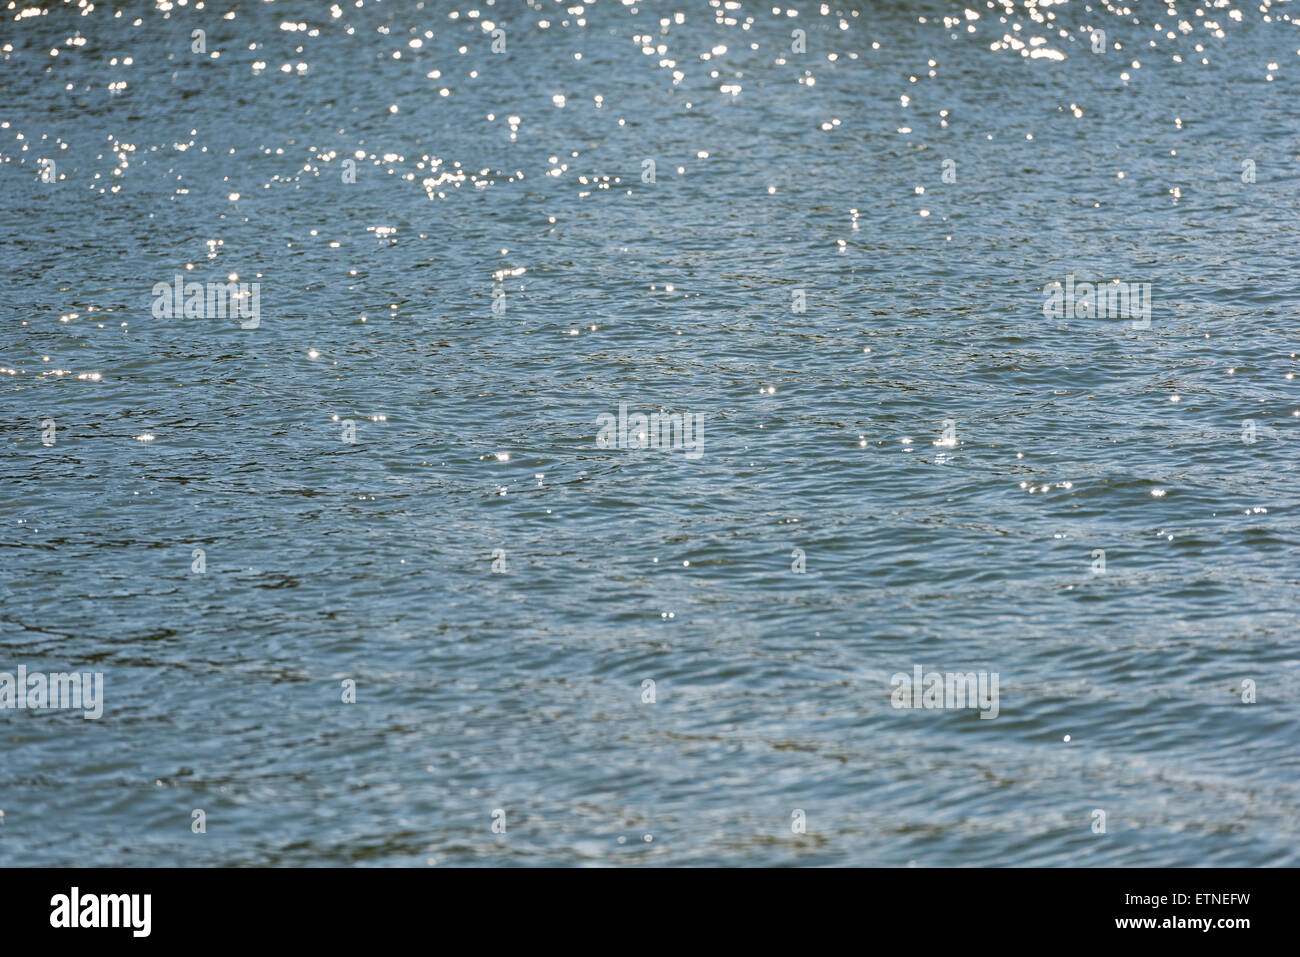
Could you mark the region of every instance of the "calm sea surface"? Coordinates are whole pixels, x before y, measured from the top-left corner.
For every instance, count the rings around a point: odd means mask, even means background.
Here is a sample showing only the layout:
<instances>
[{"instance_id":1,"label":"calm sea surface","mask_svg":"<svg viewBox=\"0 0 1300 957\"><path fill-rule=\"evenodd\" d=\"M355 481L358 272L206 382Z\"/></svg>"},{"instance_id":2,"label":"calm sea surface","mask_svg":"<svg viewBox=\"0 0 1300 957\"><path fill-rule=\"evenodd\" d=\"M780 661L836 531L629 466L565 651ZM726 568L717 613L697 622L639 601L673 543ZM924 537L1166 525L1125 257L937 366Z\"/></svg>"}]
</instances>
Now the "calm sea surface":
<instances>
[{"instance_id":1,"label":"calm sea surface","mask_svg":"<svg viewBox=\"0 0 1300 957\"><path fill-rule=\"evenodd\" d=\"M948 3L548 2L227 2L9 6L0 38L0 671L102 673L102 711L0 708L0 865L1300 865L1299 286L1300 34L1286 4ZM893 675L996 674L997 718L971 708L896 708ZM692 448L635 449L637 425L597 442L622 402L635 412L697 415ZM166 315L177 273L188 283L253 282L242 314ZM1051 311L1049 283L1134 283L1129 315Z\"/></svg>"}]
</instances>

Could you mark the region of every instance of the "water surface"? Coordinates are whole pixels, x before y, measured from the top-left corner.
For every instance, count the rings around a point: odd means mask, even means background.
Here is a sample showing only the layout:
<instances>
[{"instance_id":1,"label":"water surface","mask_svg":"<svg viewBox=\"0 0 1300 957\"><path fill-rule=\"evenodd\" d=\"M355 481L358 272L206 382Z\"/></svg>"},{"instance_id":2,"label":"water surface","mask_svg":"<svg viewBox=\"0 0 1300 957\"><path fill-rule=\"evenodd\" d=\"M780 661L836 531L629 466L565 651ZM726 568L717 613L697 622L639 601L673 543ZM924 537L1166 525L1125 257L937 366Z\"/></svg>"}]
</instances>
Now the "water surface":
<instances>
[{"instance_id":1,"label":"water surface","mask_svg":"<svg viewBox=\"0 0 1300 957\"><path fill-rule=\"evenodd\" d=\"M26 865L1294 865L1298 863L1297 501L1297 29L1285 5L1149 5L897 3L261 3L51 3L3 13L0 54L0 670L103 672L104 717L62 711L0 710L0 863ZM891 707L891 675L923 669L1000 675L1000 715ZM1149 329L1123 318L1047 318L1044 287L1072 276L1152 284ZM704 414L703 454L597 447L598 416L632 411ZM261 319L155 317L153 288L180 272L187 280L259 282Z\"/></svg>"}]
</instances>

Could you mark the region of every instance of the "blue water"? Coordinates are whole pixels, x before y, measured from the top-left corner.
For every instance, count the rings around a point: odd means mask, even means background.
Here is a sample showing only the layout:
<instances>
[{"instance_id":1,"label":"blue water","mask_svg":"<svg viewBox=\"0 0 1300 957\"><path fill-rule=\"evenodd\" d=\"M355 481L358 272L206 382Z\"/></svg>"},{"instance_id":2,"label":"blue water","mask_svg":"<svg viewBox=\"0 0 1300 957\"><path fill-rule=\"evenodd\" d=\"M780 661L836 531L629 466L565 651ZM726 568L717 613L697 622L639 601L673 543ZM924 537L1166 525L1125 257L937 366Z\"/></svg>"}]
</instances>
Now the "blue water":
<instances>
[{"instance_id":1,"label":"blue water","mask_svg":"<svg viewBox=\"0 0 1300 957\"><path fill-rule=\"evenodd\" d=\"M0 672L102 672L103 717L65 709L0 709L0 865L1298 865L1300 827L1297 309L1298 32L1287 5L1149 5L898 3L365 3L231 2L41 4L0 24ZM914 669L999 675L999 712L893 707L891 677ZM1071 277L1150 284L1149 329L1130 317L1047 317L1045 286ZM228 316L156 317L154 286L184 279L260 283L256 329ZM600 448L597 417L628 410L703 415L700 450Z\"/></svg>"}]
</instances>

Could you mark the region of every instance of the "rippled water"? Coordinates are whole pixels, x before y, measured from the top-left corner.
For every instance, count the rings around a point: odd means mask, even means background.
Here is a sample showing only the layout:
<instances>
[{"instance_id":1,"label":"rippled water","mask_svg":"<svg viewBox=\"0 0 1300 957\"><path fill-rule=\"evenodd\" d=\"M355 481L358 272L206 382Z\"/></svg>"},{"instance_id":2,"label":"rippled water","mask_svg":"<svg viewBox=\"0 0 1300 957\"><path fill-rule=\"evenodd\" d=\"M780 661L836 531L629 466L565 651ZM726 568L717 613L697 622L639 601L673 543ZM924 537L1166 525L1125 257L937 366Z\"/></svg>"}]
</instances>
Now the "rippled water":
<instances>
[{"instance_id":1,"label":"rippled water","mask_svg":"<svg viewBox=\"0 0 1300 957\"><path fill-rule=\"evenodd\" d=\"M256 3L10 6L0 27L0 429L0 670L103 672L103 713L0 709L0 864L1297 865L1298 848L1297 480L1297 46L1289 5L1163 4L860 3ZM915 667L1000 676L1000 712L893 708L891 678ZM1150 321L1045 315L1046 287L1070 276L1150 284ZM597 417L628 410L703 414L700 452L599 447ZM185 280L258 282L260 319L156 316L154 285Z\"/></svg>"}]
</instances>

